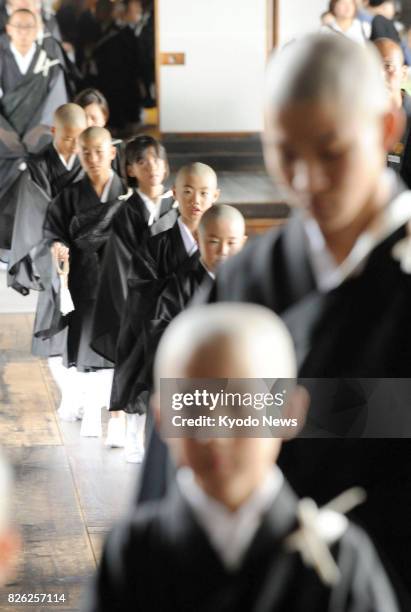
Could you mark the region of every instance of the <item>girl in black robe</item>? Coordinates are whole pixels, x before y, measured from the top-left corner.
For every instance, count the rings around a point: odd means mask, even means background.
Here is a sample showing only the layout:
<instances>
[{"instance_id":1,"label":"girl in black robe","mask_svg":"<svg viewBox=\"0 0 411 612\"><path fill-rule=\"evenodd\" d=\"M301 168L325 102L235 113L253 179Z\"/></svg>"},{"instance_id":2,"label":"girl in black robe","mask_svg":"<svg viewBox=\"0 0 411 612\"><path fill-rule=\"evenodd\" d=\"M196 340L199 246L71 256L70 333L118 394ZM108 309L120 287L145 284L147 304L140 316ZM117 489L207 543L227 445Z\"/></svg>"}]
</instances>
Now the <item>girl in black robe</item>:
<instances>
[{"instance_id":1,"label":"girl in black robe","mask_svg":"<svg viewBox=\"0 0 411 612\"><path fill-rule=\"evenodd\" d=\"M163 184L169 173L166 151L158 141L149 136L138 136L126 145L126 162L129 184L133 189L133 194L113 221L112 232L107 245L94 317L92 346L100 354L114 363L115 353L122 315L128 292L127 283L130 265L133 255L140 247L145 234L155 235L172 227L177 218L177 210L172 191L165 191Z\"/></svg>"}]
</instances>

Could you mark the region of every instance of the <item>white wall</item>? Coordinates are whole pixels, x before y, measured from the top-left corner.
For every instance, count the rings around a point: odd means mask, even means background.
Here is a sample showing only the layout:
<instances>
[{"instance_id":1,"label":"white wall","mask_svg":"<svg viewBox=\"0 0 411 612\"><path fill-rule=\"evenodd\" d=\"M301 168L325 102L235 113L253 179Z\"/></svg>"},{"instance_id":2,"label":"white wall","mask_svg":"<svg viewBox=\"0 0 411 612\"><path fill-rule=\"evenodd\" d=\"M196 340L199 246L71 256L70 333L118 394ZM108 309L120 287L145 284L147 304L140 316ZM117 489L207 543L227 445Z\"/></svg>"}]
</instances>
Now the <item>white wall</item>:
<instances>
[{"instance_id":1,"label":"white wall","mask_svg":"<svg viewBox=\"0 0 411 612\"><path fill-rule=\"evenodd\" d=\"M329 0L280 0L279 9L279 44L282 45L293 39L309 32L314 32L318 30L320 26L320 17L323 12L328 9Z\"/></svg>"},{"instance_id":2,"label":"white wall","mask_svg":"<svg viewBox=\"0 0 411 612\"><path fill-rule=\"evenodd\" d=\"M160 52L184 52L186 56L186 66L161 66L160 71L160 131L165 132L259 132L263 128L262 96L267 45L267 0L158 0Z\"/></svg>"}]
</instances>

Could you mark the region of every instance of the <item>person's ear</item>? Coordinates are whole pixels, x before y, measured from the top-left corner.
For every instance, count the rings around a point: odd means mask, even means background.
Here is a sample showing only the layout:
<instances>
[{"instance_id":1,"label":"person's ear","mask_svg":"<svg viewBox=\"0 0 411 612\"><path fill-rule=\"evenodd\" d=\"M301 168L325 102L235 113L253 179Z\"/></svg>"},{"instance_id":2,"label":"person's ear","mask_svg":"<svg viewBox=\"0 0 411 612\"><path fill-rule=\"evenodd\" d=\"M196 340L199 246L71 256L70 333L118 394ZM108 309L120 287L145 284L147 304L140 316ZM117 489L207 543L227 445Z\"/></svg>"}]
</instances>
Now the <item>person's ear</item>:
<instances>
[{"instance_id":1,"label":"person's ear","mask_svg":"<svg viewBox=\"0 0 411 612\"><path fill-rule=\"evenodd\" d=\"M387 152L392 151L395 146L401 139L404 133L406 122L406 117L402 108L399 109L394 107L383 116L383 142L384 148Z\"/></svg>"},{"instance_id":2,"label":"person's ear","mask_svg":"<svg viewBox=\"0 0 411 612\"><path fill-rule=\"evenodd\" d=\"M295 427L288 427L283 430L281 437L286 441L292 439L299 435L305 425L310 402L310 397L308 391L302 385L298 385L293 391L284 408L281 415L281 419L294 419L297 424Z\"/></svg>"},{"instance_id":3,"label":"person's ear","mask_svg":"<svg viewBox=\"0 0 411 612\"><path fill-rule=\"evenodd\" d=\"M115 146L112 145L111 147L110 158L112 160L114 160L116 157L116 150Z\"/></svg>"},{"instance_id":4,"label":"person's ear","mask_svg":"<svg viewBox=\"0 0 411 612\"><path fill-rule=\"evenodd\" d=\"M176 188L174 185L172 188L173 197L175 201L178 201L176 190Z\"/></svg>"},{"instance_id":5,"label":"person's ear","mask_svg":"<svg viewBox=\"0 0 411 612\"><path fill-rule=\"evenodd\" d=\"M215 191L213 199L213 204L217 202L219 200L221 193L221 191L218 187Z\"/></svg>"},{"instance_id":6,"label":"person's ear","mask_svg":"<svg viewBox=\"0 0 411 612\"><path fill-rule=\"evenodd\" d=\"M248 236L246 235L244 235L243 240L243 245L247 242L248 238Z\"/></svg>"},{"instance_id":7,"label":"person's ear","mask_svg":"<svg viewBox=\"0 0 411 612\"><path fill-rule=\"evenodd\" d=\"M54 137L56 133L56 129L55 126L51 126L50 130L52 135L54 136L52 137Z\"/></svg>"}]
</instances>

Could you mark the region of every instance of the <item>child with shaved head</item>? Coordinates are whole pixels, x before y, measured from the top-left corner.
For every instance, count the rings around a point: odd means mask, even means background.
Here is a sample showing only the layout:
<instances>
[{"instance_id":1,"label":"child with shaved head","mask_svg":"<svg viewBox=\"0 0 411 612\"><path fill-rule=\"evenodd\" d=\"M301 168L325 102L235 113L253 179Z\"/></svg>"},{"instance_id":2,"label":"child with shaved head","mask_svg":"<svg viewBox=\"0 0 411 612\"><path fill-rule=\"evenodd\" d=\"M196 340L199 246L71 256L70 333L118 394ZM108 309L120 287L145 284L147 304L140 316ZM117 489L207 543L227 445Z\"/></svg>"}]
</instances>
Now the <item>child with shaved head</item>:
<instances>
[{"instance_id":1,"label":"child with shaved head","mask_svg":"<svg viewBox=\"0 0 411 612\"><path fill-rule=\"evenodd\" d=\"M63 190L51 203L48 209L44 226L45 238L52 248L57 267L63 267L61 281L67 284L75 307L63 317L58 317L41 335L49 336L64 328L68 328L63 358L65 367L76 367L77 374L73 386L84 386L86 394L81 434L87 436L101 436L101 408L108 403L111 381L110 363L95 353L90 347L91 325L92 315L99 277L101 260L109 233L112 219L123 203L122 197L125 193L125 185L110 167L115 154L109 131L104 128L94 127L85 130L79 137L79 155L85 177ZM67 405L61 417L76 419L78 406Z\"/></svg>"},{"instance_id":2,"label":"child with shaved head","mask_svg":"<svg viewBox=\"0 0 411 612\"><path fill-rule=\"evenodd\" d=\"M204 270L198 266L198 231L203 214L211 208L219 196L216 174L212 168L202 163L196 163L182 167L175 178L174 197L178 202L180 215L171 228L154 236L147 235L142 246L134 253L128 280L128 293L116 349L115 372L110 410L125 410L129 415L127 421L130 434L126 440L126 457L141 461L143 453L142 432L144 424L152 361L159 336L165 326L185 305L204 275ZM135 423L139 423L138 432Z\"/></svg>"},{"instance_id":3,"label":"child with shaved head","mask_svg":"<svg viewBox=\"0 0 411 612\"><path fill-rule=\"evenodd\" d=\"M276 464L282 440L273 433L267 437L227 434L213 438L190 431L174 437L169 429L166 440L177 467L176 483L169 495L159 503L141 507L111 532L105 545L92 598L87 612L116 612L134 610L155 612L172 611L236 612L241 611L312 612L398 612L395 598L372 544L364 532L350 523L344 516L330 509L319 511L312 500L298 500ZM160 379L250 380L243 390L252 392L254 378L292 378L296 376L296 363L291 339L284 324L269 310L257 305L216 304L187 310L175 319L162 337L155 361L156 393L152 401L159 423L163 422L160 410L167 410L165 403L159 406ZM307 395L298 387L291 392L287 413L301 419L307 407ZM191 407L185 413L196 417L199 407ZM312 522L306 523L305 512L309 506Z\"/></svg>"},{"instance_id":4,"label":"child with shaved head","mask_svg":"<svg viewBox=\"0 0 411 612\"><path fill-rule=\"evenodd\" d=\"M16 184L13 195L16 201L16 209L9 260L8 275L8 284L21 293L26 295L31 289L40 290L34 326L34 333L44 328L53 313L53 284L58 282L54 273L49 247L37 248L43 238L43 228L46 212L51 199L57 196L62 189L80 179L83 173L77 153L79 135L86 129L87 125L85 113L79 105L69 103L58 107L54 114L52 130L54 140L45 146L39 153L27 156L27 167ZM34 336L32 346L32 354L49 358L49 365L57 383L61 385L64 372L61 362L61 357L65 340L63 332L48 340L40 340Z\"/></svg>"}]
</instances>

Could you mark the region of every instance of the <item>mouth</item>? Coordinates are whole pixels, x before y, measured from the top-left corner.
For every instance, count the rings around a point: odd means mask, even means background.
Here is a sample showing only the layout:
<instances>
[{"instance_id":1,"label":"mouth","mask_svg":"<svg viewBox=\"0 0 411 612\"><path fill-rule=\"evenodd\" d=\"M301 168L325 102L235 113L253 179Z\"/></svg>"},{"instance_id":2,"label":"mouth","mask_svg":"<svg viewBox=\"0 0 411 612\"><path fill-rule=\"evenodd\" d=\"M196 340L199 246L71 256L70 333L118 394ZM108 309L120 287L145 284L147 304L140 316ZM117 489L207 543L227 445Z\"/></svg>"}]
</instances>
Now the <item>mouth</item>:
<instances>
[{"instance_id":1,"label":"mouth","mask_svg":"<svg viewBox=\"0 0 411 612\"><path fill-rule=\"evenodd\" d=\"M201 210L199 207L193 207L191 208L191 212L194 216L195 215L201 214L202 211Z\"/></svg>"}]
</instances>

